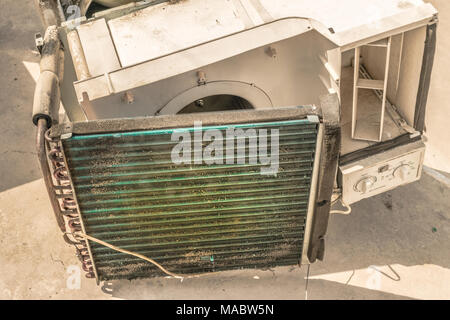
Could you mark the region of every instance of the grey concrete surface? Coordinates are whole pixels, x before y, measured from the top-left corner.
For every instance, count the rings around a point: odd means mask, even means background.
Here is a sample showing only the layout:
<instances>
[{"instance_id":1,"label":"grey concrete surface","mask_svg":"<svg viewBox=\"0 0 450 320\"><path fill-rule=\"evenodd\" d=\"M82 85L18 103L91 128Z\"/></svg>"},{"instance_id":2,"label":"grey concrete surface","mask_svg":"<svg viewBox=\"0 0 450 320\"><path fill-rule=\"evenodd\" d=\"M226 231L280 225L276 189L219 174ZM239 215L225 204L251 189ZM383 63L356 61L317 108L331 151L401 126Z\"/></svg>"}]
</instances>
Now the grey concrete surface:
<instances>
[{"instance_id":1,"label":"grey concrete surface","mask_svg":"<svg viewBox=\"0 0 450 320\"><path fill-rule=\"evenodd\" d=\"M307 268L289 267L263 271L259 270L234 271L181 281L167 278L130 281L116 281L96 286L95 281L81 277L80 287L76 285L78 262L73 248L65 244L55 222L39 170L34 148L34 128L31 123L31 107L34 85L30 64L38 62L40 57L34 52L34 33L42 30L31 1L1 0L0 5L0 109L0 270L0 299L268 299L304 299ZM450 134L447 123L449 108L448 104L450 79L446 71L450 66L448 56L450 40L443 29L448 29L450 18L450 3L446 0L430 1L441 10L441 20L438 52L427 118L428 146L430 150L427 162L429 166L421 181L356 204L350 216L332 216L326 241L326 261L311 265L308 293L308 299L450 299L450 192L449 175L450 155L448 145Z\"/></svg>"},{"instance_id":2,"label":"grey concrete surface","mask_svg":"<svg viewBox=\"0 0 450 320\"><path fill-rule=\"evenodd\" d=\"M0 176L0 192L30 181L40 178L38 163L34 161L35 155L34 128L29 125L34 88L34 82L24 65L22 61L39 62L39 56L35 51L34 34L42 29L40 21L32 1L21 1L1 0L0 5L0 69L2 75L0 81L0 117L2 124L0 128L0 161L1 165Z\"/></svg>"}]
</instances>

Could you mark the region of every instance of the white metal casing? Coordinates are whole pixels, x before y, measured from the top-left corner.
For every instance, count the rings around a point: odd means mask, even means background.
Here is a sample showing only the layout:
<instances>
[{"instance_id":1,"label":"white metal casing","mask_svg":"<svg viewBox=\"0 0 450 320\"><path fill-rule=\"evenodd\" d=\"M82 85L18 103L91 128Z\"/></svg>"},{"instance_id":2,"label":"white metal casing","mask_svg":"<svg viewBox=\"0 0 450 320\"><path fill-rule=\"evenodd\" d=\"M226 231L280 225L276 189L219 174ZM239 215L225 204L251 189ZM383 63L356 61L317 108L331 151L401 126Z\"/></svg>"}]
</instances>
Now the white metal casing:
<instances>
[{"instance_id":1,"label":"white metal casing","mask_svg":"<svg viewBox=\"0 0 450 320\"><path fill-rule=\"evenodd\" d=\"M129 14L108 20L101 18L81 24L77 28L91 77L86 79L75 79L74 86L77 104L87 100L93 104L115 105L108 97L141 87L148 93L151 84L156 92L162 92L168 87L174 91L153 104L166 104L196 83L187 73L265 46L314 31L329 42L327 50L331 47L338 48L341 52L365 43L379 40L390 34L404 32L432 22L437 12L432 5L426 4L421 0L349 0L336 1L320 0L316 1L302 0L192 0L175 3L163 3L145 8ZM337 81L340 71L340 60L323 52L325 61ZM187 75L178 81L187 83L183 86L162 83L173 77ZM131 108L129 116L147 116L155 114L138 112ZM287 84L298 81L287 77L283 83ZM306 99L298 103L311 104L318 102ZM279 104L275 101L278 106L296 104L283 101ZM247 82L258 86L258 78ZM112 111L113 117L122 115L120 111ZM338 93L338 87L332 83L331 87ZM225 78L217 79L211 81L231 80ZM75 106L74 100L66 104ZM235 71L237 81L242 81ZM106 114L97 118L109 118ZM69 118L74 113L69 111Z\"/></svg>"}]
</instances>

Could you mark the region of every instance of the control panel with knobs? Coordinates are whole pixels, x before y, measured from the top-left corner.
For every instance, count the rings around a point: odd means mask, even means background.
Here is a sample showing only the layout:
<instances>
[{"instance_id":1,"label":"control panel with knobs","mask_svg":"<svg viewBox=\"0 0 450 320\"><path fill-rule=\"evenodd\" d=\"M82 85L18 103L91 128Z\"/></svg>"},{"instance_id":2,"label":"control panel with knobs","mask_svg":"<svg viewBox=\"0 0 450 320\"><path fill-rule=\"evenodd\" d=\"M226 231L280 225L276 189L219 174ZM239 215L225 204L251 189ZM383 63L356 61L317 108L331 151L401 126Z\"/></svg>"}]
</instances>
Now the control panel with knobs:
<instances>
[{"instance_id":1,"label":"control panel with knobs","mask_svg":"<svg viewBox=\"0 0 450 320\"><path fill-rule=\"evenodd\" d=\"M421 140L410 144L392 149L380 154L347 164L340 166L340 182L342 186L342 196L344 203L349 204L362 200L393 189L399 186L413 182L420 179L422 170L425 148L425 146Z\"/></svg>"}]
</instances>

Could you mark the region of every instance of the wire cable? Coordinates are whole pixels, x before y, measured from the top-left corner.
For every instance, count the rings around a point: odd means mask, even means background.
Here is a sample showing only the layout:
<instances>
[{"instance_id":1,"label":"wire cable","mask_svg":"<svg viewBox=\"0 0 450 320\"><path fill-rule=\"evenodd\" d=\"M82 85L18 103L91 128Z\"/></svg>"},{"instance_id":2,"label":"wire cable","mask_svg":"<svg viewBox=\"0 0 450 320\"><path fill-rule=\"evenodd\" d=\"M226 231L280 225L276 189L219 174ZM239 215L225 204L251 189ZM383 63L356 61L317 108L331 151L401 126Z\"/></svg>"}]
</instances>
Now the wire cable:
<instances>
[{"instance_id":1,"label":"wire cable","mask_svg":"<svg viewBox=\"0 0 450 320\"><path fill-rule=\"evenodd\" d=\"M131 255L144 260L151 263L160 269L161 271L170 276L179 279L183 279L188 277L184 276L173 273L166 269L161 265L154 260L152 259L137 253L132 252L115 246L91 236L79 232L74 234L85 239L92 241L116 251L126 254ZM195 276L191 276L189 277L193 277Z\"/></svg>"},{"instance_id":2,"label":"wire cable","mask_svg":"<svg viewBox=\"0 0 450 320\"><path fill-rule=\"evenodd\" d=\"M211 272L206 274L202 274L182 275L174 273L168 270L154 260L138 253L133 252L117 247L106 242L80 232L72 234L91 241L92 241L116 251L136 257L144 260L152 264L158 268L167 275L174 278L184 280L182 279L196 278L209 275L219 273L217 272Z\"/></svg>"},{"instance_id":3,"label":"wire cable","mask_svg":"<svg viewBox=\"0 0 450 320\"><path fill-rule=\"evenodd\" d=\"M330 211L330 214L341 214L348 215L352 212L352 208L348 205L341 200L343 199L340 199L340 201L342 204L347 210L345 211L338 210L334 210Z\"/></svg>"}]
</instances>

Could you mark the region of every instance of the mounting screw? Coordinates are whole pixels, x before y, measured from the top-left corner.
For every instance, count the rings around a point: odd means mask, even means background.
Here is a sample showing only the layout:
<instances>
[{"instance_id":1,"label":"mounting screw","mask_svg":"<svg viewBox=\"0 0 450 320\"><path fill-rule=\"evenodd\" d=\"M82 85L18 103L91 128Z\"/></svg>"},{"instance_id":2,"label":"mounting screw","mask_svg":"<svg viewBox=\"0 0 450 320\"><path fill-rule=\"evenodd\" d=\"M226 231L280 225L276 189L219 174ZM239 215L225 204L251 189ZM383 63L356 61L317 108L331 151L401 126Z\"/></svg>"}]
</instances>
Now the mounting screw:
<instances>
[{"instance_id":1,"label":"mounting screw","mask_svg":"<svg viewBox=\"0 0 450 320\"><path fill-rule=\"evenodd\" d=\"M205 103L204 104L204 100L202 99L200 99L196 101L195 102L196 107L201 108L203 108Z\"/></svg>"},{"instance_id":2,"label":"mounting screw","mask_svg":"<svg viewBox=\"0 0 450 320\"><path fill-rule=\"evenodd\" d=\"M205 72L203 71L198 71L197 74L198 81L198 85L205 85L207 81Z\"/></svg>"},{"instance_id":3,"label":"mounting screw","mask_svg":"<svg viewBox=\"0 0 450 320\"><path fill-rule=\"evenodd\" d=\"M135 99L134 94L128 91L127 92L126 91L122 97L122 101L125 103L130 104L134 103Z\"/></svg>"},{"instance_id":4,"label":"mounting screw","mask_svg":"<svg viewBox=\"0 0 450 320\"><path fill-rule=\"evenodd\" d=\"M267 55L273 58L276 58L277 56L277 50L271 46L269 46L265 51Z\"/></svg>"},{"instance_id":5,"label":"mounting screw","mask_svg":"<svg viewBox=\"0 0 450 320\"><path fill-rule=\"evenodd\" d=\"M42 54L43 44L44 46L44 40L41 34L40 33L36 33L35 36L35 43L36 47L40 54Z\"/></svg>"}]
</instances>

